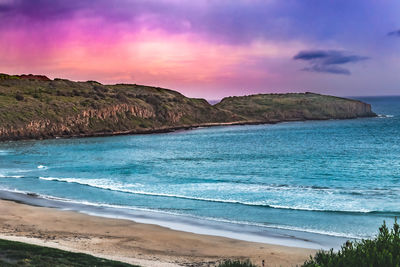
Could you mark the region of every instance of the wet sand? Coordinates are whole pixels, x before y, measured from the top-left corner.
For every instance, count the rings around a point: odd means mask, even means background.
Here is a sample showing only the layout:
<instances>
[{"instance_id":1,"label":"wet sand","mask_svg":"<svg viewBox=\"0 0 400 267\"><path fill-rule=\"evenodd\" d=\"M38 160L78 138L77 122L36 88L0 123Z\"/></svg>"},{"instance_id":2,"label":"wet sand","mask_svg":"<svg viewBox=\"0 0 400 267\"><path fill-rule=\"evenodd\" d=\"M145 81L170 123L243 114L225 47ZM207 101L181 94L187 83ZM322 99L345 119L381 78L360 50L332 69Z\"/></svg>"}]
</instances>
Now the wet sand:
<instances>
[{"instance_id":1,"label":"wet sand","mask_svg":"<svg viewBox=\"0 0 400 267\"><path fill-rule=\"evenodd\" d=\"M138 223L129 220L115 219L93 216L71 211L66 211L50 208L31 206L10 201L0 200L0 238L19 241L63 249L76 252L81 252L143 266L212 266L223 259L248 259L261 266L261 260L265 260L267 266L296 266L308 259L310 254L314 254L315 250L243 241L222 237L195 234L173 230L155 225Z\"/></svg>"}]
</instances>

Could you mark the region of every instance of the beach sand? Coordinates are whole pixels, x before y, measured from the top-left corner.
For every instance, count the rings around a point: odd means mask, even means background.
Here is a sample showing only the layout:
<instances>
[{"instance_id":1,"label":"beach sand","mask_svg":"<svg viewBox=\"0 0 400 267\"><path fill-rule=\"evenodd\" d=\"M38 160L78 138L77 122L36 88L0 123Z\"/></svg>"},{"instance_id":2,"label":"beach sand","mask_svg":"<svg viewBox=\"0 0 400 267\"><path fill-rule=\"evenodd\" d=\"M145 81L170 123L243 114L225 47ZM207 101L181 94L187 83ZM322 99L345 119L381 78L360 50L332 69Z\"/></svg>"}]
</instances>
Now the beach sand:
<instances>
[{"instance_id":1,"label":"beach sand","mask_svg":"<svg viewBox=\"0 0 400 267\"><path fill-rule=\"evenodd\" d=\"M243 241L221 237L195 234L173 230L155 225L137 223L127 220L106 218L88 215L70 211L65 211L49 208L31 206L10 201L0 200L0 238L5 239L58 248L70 251L87 253L96 256L144 266L214 266L216 262L226 259L248 259L261 266L261 260L265 260L266 266L295 266L304 262L315 250Z\"/></svg>"}]
</instances>

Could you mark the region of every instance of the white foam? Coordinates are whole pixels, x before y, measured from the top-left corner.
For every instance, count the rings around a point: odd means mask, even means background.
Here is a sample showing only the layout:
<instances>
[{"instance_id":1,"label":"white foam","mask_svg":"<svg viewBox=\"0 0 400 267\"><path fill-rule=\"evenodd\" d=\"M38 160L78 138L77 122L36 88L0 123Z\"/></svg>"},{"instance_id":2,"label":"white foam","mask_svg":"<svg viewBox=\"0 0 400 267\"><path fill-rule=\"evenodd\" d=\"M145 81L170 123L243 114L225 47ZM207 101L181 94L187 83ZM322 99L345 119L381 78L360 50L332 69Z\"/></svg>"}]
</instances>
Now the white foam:
<instances>
[{"instance_id":1,"label":"white foam","mask_svg":"<svg viewBox=\"0 0 400 267\"><path fill-rule=\"evenodd\" d=\"M56 181L69 183L73 183L94 187L101 189L131 193L136 191L125 189L123 188L127 187L140 187L143 185L139 183L137 183L123 184L114 182L109 179L104 178L98 179L92 179L72 178L68 178L48 177L39 177L39 179L43 180L52 181Z\"/></svg>"},{"instance_id":2,"label":"white foam","mask_svg":"<svg viewBox=\"0 0 400 267\"><path fill-rule=\"evenodd\" d=\"M280 209L296 210L303 211L337 212L343 212L366 213L374 212L376 210L358 209L322 209L304 206L296 205L287 206L283 205L270 204L263 202L256 202L258 201L250 202L231 199L208 198L166 193L152 192L145 191L134 189L128 189L131 188L137 188L143 186L140 184L124 184L113 182L108 179L92 179L70 178L44 177L39 177L39 179L50 181L64 182L69 183L73 183L87 186L101 189L114 191L133 194L160 197L169 197L183 199L203 201L211 202L226 203L265 207Z\"/></svg>"},{"instance_id":3,"label":"white foam","mask_svg":"<svg viewBox=\"0 0 400 267\"><path fill-rule=\"evenodd\" d=\"M7 150L0 150L0 155L8 155L9 153L9 151Z\"/></svg>"},{"instance_id":4,"label":"white foam","mask_svg":"<svg viewBox=\"0 0 400 267\"><path fill-rule=\"evenodd\" d=\"M97 188L102 189L121 192L135 194L153 196L169 197L180 198L184 199L205 201L212 202L218 202L238 204L249 205L258 205L269 206L261 203L248 202L226 199L218 199L195 197L176 194L161 193L153 192L149 192L137 190L126 189L126 187L136 186L136 184L124 184L114 183L106 179L90 179L68 178L42 177L39 177L39 179L51 181L55 181L79 184Z\"/></svg>"},{"instance_id":5,"label":"white foam","mask_svg":"<svg viewBox=\"0 0 400 267\"><path fill-rule=\"evenodd\" d=\"M384 114L378 114L378 118L393 118L394 116L395 115L386 114L388 115Z\"/></svg>"},{"instance_id":6,"label":"white foam","mask_svg":"<svg viewBox=\"0 0 400 267\"><path fill-rule=\"evenodd\" d=\"M156 209L137 207L131 206L115 205L103 203L97 203L86 201L71 200L71 199L55 197L47 195L37 194L37 196L45 199L54 200L60 201L68 203L80 204L88 206L99 207L107 207L107 208L142 211L152 213L159 213L168 215L181 216L202 220L220 222L224 223L254 226L264 228L270 228L275 229L295 231L302 232L325 235L337 237L353 238L356 239L367 238L370 236L360 236L352 235L345 233L336 232L330 231L325 231L314 229L280 225L266 224L245 221L231 220L220 218L193 215L184 213L174 212ZM12 190L7 190L7 191L25 194L31 194L31 192L21 191L16 189ZM158 222L154 220L155 224L163 225L162 223ZM96 214L95 215L103 216L103 214ZM141 222L141 220L134 219L138 222Z\"/></svg>"},{"instance_id":7,"label":"white foam","mask_svg":"<svg viewBox=\"0 0 400 267\"><path fill-rule=\"evenodd\" d=\"M345 212L364 213L370 213L375 211L373 210L362 209L358 209L350 210L352 209L344 210L326 209L311 208L307 207L299 206L294 206L276 205L268 205L272 208L283 209L297 210L306 211L311 211L330 212Z\"/></svg>"},{"instance_id":8,"label":"white foam","mask_svg":"<svg viewBox=\"0 0 400 267\"><path fill-rule=\"evenodd\" d=\"M25 176L11 175L6 175L0 174L0 178L16 178L17 179L22 178Z\"/></svg>"},{"instance_id":9,"label":"white foam","mask_svg":"<svg viewBox=\"0 0 400 267\"><path fill-rule=\"evenodd\" d=\"M170 215L190 217L191 218L206 220L234 224L255 226L265 228L269 228L295 231L311 233L339 237L351 238L356 239L367 238L371 236L360 236L337 232L320 230L290 226L276 225L270 224L266 224L251 222L244 221L230 220L219 218L202 216L198 216L184 213L166 211L162 210L124 206L117 205L103 204L95 203L84 201L72 201L75 203L87 205L91 206L104 207L123 209L135 210L149 212L161 213Z\"/></svg>"},{"instance_id":10,"label":"white foam","mask_svg":"<svg viewBox=\"0 0 400 267\"><path fill-rule=\"evenodd\" d=\"M6 169L1 169L0 176L0 178L22 178L25 176L19 175L14 175L15 173L19 173L23 172L22 170Z\"/></svg>"},{"instance_id":11,"label":"white foam","mask_svg":"<svg viewBox=\"0 0 400 267\"><path fill-rule=\"evenodd\" d=\"M36 167L39 169L48 169L48 167L43 165L40 165Z\"/></svg>"}]
</instances>

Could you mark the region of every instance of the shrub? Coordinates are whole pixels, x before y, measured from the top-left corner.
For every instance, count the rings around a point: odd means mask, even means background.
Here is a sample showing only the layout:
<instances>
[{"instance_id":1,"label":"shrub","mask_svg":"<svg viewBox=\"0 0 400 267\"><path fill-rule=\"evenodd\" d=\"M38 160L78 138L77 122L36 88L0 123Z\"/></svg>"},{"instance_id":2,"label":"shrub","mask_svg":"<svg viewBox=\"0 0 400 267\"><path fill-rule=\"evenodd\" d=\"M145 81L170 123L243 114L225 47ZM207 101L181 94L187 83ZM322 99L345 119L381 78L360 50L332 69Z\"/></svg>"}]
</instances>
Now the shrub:
<instances>
[{"instance_id":1,"label":"shrub","mask_svg":"<svg viewBox=\"0 0 400 267\"><path fill-rule=\"evenodd\" d=\"M97 94L97 96L101 98L105 98L107 96L102 92L98 91Z\"/></svg>"},{"instance_id":2,"label":"shrub","mask_svg":"<svg viewBox=\"0 0 400 267\"><path fill-rule=\"evenodd\" d=\"M400 236L399 225L396 219L393 227L390 231L384 221L383 225L379 228L379 233L375 239L352 242L349 241L344 244L338 252L334 252L333 250L327 251L318 251L315 256L311 258L302 265L304 267L323 267L356 266L381 267L379 266L391 267L400 266Z\"/></svg>"},{"instance_id":3,"label":"shrub","mask_svg":"<svg viewBox=\"0 0 400 267\"><path fill-rule=\"evenodd\" d=\"M16 100L21 101L25 100L24 99L24 96L20 93L18 91L18 94L17 92L15 96Z\"/></svg>"},{"instance_id":4,"label":"shrub","mask_svg":"<svg viewBox=\"0 0 400 267\"><path fill-rule=\"evenodd\" d=\"M147 95L145 101L146 99L146 102L154 106L156 106L156 107L161 105L162 104L162 100L161 99L157 97L152 95Z\"/></svg>"},{"instance_id":5,"label":"shrub","mask_svg":"<svg viewBox=\"0 0 400 267\"><path fill-rule=\"evenodd\" d=\"M98 92L103 92L103 93L108 91L108 89L102 85L100 84L94 84L93 87L94 90Z\"/></svg>"},{"instance_id":6,"label":"shrub","mask_svg":"<svg viewBox=\"0 0 400 267\"><path fill-rule=\"evenodd\" d=\"M74 88L72 92L73 96L81 96L81 92L75 89Z\"/></svg>"},{"instance_id":7,"label":"shrub","mask_svg":"<svg viewBox=\"0 0 400 267\"><path fill-rule=\"evenodd\" d=\"M243 261L237 260L227 260L217 266L219 267L257 267L257 266L253 264L248 260Z\"/></svg>"},{"instance_id":8,"label":"shrub","mask_svg":"<svg viewBox=\"0 0 400 267\"><path fill-rule=\"evenodd\" d=\"M128 98L124 92L118 92L116 95L116 97L119 101L124 102L128 102L129 100Z\"/></svg>"}]
</instances>

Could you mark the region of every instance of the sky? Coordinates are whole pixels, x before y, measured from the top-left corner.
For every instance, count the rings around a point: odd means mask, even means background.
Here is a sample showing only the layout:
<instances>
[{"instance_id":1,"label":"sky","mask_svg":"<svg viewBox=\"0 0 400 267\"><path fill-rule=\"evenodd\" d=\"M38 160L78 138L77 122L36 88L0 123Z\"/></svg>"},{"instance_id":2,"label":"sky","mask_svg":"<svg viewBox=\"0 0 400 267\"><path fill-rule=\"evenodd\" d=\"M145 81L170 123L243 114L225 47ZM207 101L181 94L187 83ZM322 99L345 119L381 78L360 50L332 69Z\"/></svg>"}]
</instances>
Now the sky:
<instances>
[{"instance_id":1,"label":"sky","mask_svg":"<svg viewBox=\"0 0 400 267\"><path fill-rule=\"evenodd\" d=\"M94 80L107 84L120 83L132 83L158 86L176 90L188 96L216 99L232 95L244 95L257 93L314 92L341 96L400 95L400 1L396 0L73 0L0 0L0 72L12 74L44 74L51 78L64 78L81 81Z\"/></svg>"}]
</instances>

